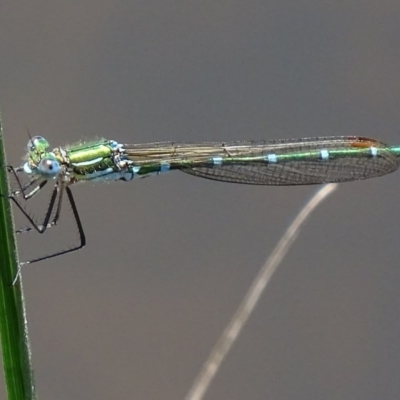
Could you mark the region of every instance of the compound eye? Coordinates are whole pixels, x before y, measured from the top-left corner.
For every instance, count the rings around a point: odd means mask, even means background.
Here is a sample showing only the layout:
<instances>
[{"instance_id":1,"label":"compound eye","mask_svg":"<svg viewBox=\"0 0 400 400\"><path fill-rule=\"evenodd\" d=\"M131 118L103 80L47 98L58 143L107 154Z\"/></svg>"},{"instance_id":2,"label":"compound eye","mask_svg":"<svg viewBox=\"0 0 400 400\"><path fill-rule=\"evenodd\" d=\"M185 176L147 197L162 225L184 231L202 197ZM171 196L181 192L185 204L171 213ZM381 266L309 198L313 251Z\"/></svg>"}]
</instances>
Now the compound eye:
<instances>
[{"instance_id":1,"label":"compound eye","mask_svg":"<svg viewBox=\"0 0 400 400\"><path fill-rule=\"evenodd\" d=\"M34 136L28 141L27 148L28 152L37 151L44 151L48 149L49 148L49 144L47 140L44 138L40 136Z\"/></svg>"},{"instance_id":2,"label":"compound eye","mask_svg":"<svg viewBox=\"0 0 400 400\"><path fill-rule=\"evenodd\" d=\"M47 178L55 178L60 173L61 169L60 165L58 161L52 158L43 158L39 163L37 169L40 174Z\"/></svg>"}]
</instances>

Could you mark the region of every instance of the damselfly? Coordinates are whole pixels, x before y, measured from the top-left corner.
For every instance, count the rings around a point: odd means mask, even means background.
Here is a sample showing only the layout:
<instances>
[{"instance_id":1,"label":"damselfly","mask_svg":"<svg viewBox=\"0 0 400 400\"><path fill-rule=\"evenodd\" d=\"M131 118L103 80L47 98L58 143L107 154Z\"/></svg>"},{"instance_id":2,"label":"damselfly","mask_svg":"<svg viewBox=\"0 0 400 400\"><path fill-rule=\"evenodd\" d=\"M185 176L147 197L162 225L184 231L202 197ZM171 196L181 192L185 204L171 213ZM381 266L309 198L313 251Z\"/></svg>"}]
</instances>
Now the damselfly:
<instances>
[{"instance_id":1,"label":"damselfly","mask_svg":"<svg viewBox=\"0 0 400 400\"><path fill-rule=\"evenodd\" d=\"M23 231L35 229L38 233L45 233L46 229L56 225L60 215L63 196L66 192L80 236L80 243L72 248L24 262L31 263L58 256L82 248L86 242L83 228L70 186L79 182L120 180L127 181L177 170L199 177L227 182L260 185L306 185L359 180L381 176L395 171L400 166L400 147L391 147L374 139L353 136L325 137L253 142L161 142L145 144L122 144L114 140L106 139L51 149L48 141L40 136L34 136L29 140L24 164L16 168L9 166L8 171L14 174L18 184L18 190L12 192L10 197L33 226ZM49 206L40 225L25 211L18 199L30 200L49 182L55 182ZM19 178L20 172L29 175L29 182L23 185Z\"/></svg>"}]
</instances>

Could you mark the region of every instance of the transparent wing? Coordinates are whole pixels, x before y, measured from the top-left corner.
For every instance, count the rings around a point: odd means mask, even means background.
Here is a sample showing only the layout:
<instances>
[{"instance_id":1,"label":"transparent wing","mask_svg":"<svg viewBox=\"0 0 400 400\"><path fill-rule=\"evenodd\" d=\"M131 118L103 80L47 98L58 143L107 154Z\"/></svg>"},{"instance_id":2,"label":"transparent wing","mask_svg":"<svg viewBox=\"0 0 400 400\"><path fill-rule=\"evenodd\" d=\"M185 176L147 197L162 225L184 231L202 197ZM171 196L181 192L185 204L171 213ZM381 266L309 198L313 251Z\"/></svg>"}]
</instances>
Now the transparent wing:
<instances>
[{"instance_id":1,"label":"transparent wing","mask_svg":"<svg viewBox=\"0 0 400 400\"><path fill-rule=\"evenodd\" d=\"M352 137L328 137L282 140L277 141L208 143L177 143L171 142L124 146L128 158L134 161L135 165L144 165L168 163L172 169L177 169L192 175L214 180L239 183L266 185L303 185L350 181L371 178L387 174L396 170L399 166L398 157L387 145L372 139L350 136Z\"/></svg>"}]
</instances>

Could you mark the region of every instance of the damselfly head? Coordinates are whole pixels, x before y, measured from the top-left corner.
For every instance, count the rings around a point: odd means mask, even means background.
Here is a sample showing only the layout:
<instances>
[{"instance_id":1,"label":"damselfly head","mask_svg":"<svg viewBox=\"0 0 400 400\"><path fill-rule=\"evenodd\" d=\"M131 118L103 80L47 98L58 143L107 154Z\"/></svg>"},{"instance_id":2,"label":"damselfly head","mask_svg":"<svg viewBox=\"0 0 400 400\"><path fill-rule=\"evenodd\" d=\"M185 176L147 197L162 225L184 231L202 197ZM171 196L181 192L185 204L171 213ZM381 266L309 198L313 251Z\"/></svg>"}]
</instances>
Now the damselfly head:
<instances>
[{"instance_id":1,"label":"damselfly head","mask_svg":"<svg viewBox=\"0 0 400 400\"><path fill-rule=\"evenodd\" d=\"M61 171L61 167L59 162L55 156L51 153L46 153L45 156L35 160L33 157L30 157L28 161L23 165L24 171L28 174L40 175L46 179L55 179L59 175Z\"/></svg>"},{"instance_id":2,"label":"damselfly head","mask_svg":"<svg viewBox=\"0 0 400 400\"><path fill-rule=\"evenodd\" d=\"M48 141L41 136L35 136L30 138L27 145L28 154L27 155L27 160L23 166L24 170L27 174L41 175L44 179L53 179L57 177L61 170L60 162L57 159L53 153L48 151L50 146Z\"/></svg>"},{"instance_id":3,"label":"damselfly head","mask_svg":"<svg viewBox=\"0 0 400 400\"><path fill-rule=\"evenodd\" d=\"M24 163L23 167L24 171L28 174L39 175L46 179L53 179L57 177L61 170L60 162L57 159L53 153L48 151L50 146L48 141L41 136L34 136L30 138L27 144L27 150L28 152L26 157L27 161Z\"/></svg>"}]
</instances>

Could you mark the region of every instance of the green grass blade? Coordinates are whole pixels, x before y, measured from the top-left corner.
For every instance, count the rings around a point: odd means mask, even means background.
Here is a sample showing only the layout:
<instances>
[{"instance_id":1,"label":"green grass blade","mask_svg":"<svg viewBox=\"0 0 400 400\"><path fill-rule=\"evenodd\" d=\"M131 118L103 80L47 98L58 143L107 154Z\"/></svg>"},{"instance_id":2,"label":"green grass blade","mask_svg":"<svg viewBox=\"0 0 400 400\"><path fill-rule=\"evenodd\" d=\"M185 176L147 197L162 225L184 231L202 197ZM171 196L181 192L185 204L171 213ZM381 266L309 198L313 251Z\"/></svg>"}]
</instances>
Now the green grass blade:
<instances>
[{"instance_id":1,"label":"green grass blade","mask_svg":"<svg viewBox=\"0 0 400 400\"><path fill-rule=\"evenodd\" d=\"M8 396L8 400L28 400L36 398L32 370L29 344L21 279L12 287L12 282L18 270L18 260L10 202L7 197L0 196L0 327L1 343L5 382ZM4 167L6 163L3 141L2 123L0 117L0 194L8 194L8 180L7 173Z\"/></svg>"}]
</instances>

